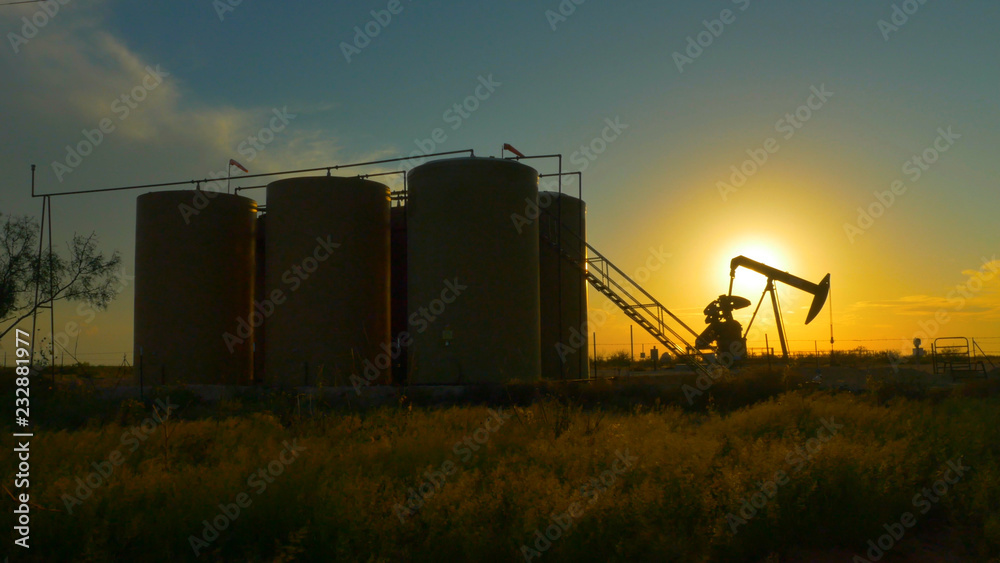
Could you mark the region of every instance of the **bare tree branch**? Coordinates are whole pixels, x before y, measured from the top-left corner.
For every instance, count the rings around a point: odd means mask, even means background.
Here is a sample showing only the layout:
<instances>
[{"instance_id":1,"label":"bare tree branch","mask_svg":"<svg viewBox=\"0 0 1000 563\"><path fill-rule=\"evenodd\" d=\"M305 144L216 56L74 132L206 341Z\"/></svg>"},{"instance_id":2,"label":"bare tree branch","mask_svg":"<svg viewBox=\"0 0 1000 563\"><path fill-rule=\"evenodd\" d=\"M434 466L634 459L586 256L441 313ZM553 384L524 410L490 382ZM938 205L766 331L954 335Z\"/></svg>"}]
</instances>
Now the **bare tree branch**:
<instances>
[{"instance_id":1,"label":"bare tree branch","mask_svg":"<svg viewBox=\"0 0 1000 563\"><path fill-rule=\"evenodd\" d=\"M8 216L0 226L0 324L9 323L0 333L1 338L34 313L42 303L64 300L88 302L97 309L104 309L118 294L121 257L116 250L108 257L98 250L98 238L94 232L85 236L76 234L67 245L68 259L44 250L41 257L37 256L38 224L29 217ZM36 283L39 290L37 302L35 296Z\"/></svg>"}]
</instances>

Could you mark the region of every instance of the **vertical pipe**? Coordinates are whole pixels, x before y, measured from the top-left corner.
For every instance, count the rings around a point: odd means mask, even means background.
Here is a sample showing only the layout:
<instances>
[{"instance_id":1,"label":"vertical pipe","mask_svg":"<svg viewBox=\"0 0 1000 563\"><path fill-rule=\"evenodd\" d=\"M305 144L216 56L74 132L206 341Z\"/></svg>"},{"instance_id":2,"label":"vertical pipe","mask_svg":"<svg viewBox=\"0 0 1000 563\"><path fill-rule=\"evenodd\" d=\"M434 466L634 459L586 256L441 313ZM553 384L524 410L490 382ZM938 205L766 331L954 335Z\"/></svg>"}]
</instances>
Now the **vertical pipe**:
<instances>
[{"instance_id":1,"label":"vertical pipe","mask_svg":"<svg viewBox=\"0 0 1000 563\"><path fill-rule=\"evenodd\" d=\"M633 325L630 324L630 358L629 371L631 372L633 368L634 360L634 350L633 329Z\"/></svg>"},{"instance_id":2,"label":"vertical pipe","mask_svg":"<svg viewBox=\"0 0 1000 563\"><path fill-rule=\"evenodd\" d=\"M586 267L586 229L584 221L585 214L584 207L585 205L582 198L582 172L577 172L578 183L578 199L580 203L578 222L581 231L582 239L579 247L580 251L580 257ZM580 296L580 300L578 304L578 317L584 325L589 327L589 321L586 308L587 294L589 285L585 280L582 284L583 290ZM581 332L585 332L585 328L581 327ZM595 351L595 369L596 367L596 349Z\"/></svg>"},{"instance_id":3,"label":"vertical pipe","mask_svg":"<svg viewBox=\"0 0 1000 563\"><path fill-rule=\"evenodd\" d=\"M32 328L30 342L30 360L34 363L34 345L36 338L36 332L37 318L40 295L41 272L40 272L43 244L43 236L45 225L45 217L48 201L48 197L43 197L43 207L41 215L41 223L39 231L39 246L37 256L35 278L35 296L33 304L32 319ZM32 179L32 185L34 185L34 173Z\"/></svg>"},{"instance_id":4,"label":"vertical pipe","mask_svg":"<svg viewBox=\"0 0 1000 563\"><path fill-rule=\"evenodd\" d=\"M834 339L833 330L832 307L833 309L832 300L832 286L829 291L829 295L828 297L829 301L830 321L830 342L831 348L830 353L830 357L831 367L834 363Z\"/></svg>"},{"instance_id":5,"label":"vertical pipe","mask_svg":"<svg viewBox=\"0 0 1000 563\"><path fill-rule=\"evenodd\" d=\"M777 299L776 290L773 283L773 280L769 279L767 288L770 292L779 338L784 360L788 360L788 353L781 318L780 308Z\"/></svg>"},{"instance_id":6,"label":"vertical pipe","mask_svg":"<svg viewBox=\"0 0 1000 563\"><path fill-rule=\"evenodd\" d=\"M140 398L141 401L144 400L143 393L143 357L142 346L139 349L139 356L137 364L139 376Z\"/></svg>"},{"instance_id":7,"label":"vertical pipe","mask_svg":"<svg viewBox=\"0 0 1000 563\"><path fill-rule=\"evenodd\" d=\"M771 369L771 357L768 336L765 332L765 354L767 358L768 371L772 370Z\"/></svg>"},{"instance_id":8,"label":"vertical pipe","mask_svg":"<svg viewBox=\"0 0 1000 563\"><path fill-rule=\"evenodd\" d=\"M55 352L54 348L55 344L54 339L54 277L53 264L52 241L52 220L51 215L52 203L49 197L45 197L49 200L48 207L48 241L49 263L49 278L50 283L49 298L50 322L50 329L51 371L53 390L55 387Z\"/></svg>"},{"instance_id":9,"label":"vertical pipe","mask_svg":"<svg viewBox=\"0 0 1000 563\"><path fill-rule=\"evenodd\" d=\"M562 317L563 292L562 289L562 265L559 261L559 256L563 251L563 247L561 242L563 226L561 210L562 194L562 154L558 155L558 174L557 181L558 185L557 214L556 228L557 232L557 264L556 268L558 293L557 312L557 328L559 332L557 341L561 341L563 328ZM565 362L562 362L560 371L561 379L565 379L567 375Z\"/></svg>"}]
</instances>

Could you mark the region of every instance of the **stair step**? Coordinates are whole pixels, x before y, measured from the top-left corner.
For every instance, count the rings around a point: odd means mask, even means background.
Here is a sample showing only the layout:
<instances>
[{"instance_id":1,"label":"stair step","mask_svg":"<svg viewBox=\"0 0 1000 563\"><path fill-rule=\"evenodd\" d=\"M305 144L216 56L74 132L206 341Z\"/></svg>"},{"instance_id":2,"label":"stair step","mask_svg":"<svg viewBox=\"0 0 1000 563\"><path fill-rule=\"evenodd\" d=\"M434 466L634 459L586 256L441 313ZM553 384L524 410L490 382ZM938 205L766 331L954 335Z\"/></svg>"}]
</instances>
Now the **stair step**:
<instances>
[{"instance_id":1,"label":"stair step","mask_svg":"<svg viewBox=\"0 0 1000 563\"><path fill-rule=\"evenodd\" d=\"M617 284L611 273L620 271L609 260L588 245L589 251L595 255L582 260L563 250L558 242L552 240L544 231L540 236L565 259L582 270L584 276L588 283L604 295L624 312L627 316L638 324L667 349L674 353L680 361L687 363L696 369L707 374L707 368L694 357L701 354L689 355L667 337L663 318L673 317L664 307L657 302L645 305L629 295L631 302L621 295L605 280ZM644 295L650 295L636 286ZM592 266L600 275L590 270Z\"/></svg>"}]
</instances>

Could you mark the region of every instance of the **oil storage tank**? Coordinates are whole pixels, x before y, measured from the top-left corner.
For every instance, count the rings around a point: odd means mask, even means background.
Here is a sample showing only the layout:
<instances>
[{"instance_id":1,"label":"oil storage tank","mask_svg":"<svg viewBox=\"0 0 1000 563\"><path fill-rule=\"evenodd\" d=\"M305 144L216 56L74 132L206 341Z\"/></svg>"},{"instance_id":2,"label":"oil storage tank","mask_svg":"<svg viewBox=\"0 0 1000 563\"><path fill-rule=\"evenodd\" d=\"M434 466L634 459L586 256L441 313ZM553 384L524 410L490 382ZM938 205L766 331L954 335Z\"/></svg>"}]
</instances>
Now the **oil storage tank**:
<instances>
[{"instance_id":1,"label":"oil storage tank","mask_svg":"<svg viewBox=\"0 0 1000 563\"><path fill-rule=\"evenodd\" d=\"M266 235L266 213L257 217L256 223L254 297L255 303L263 303L266 299L265 291ZM253 383L263 382L265 370L265 345L266 319L262 319L262 323L254 329L253 350Z\"/></svg>"},{"instance_id":2,"label":"oil storage tank","mask_svg":"<svg viewBox=\"0 0 1000 563\"><path fill-rule=\"evenodd\" d=\"M252 374L253 319L252 310L254 279L256 202L241 196L196 190L147 193L137 197L134 310L134 348L136 369L145 385L190 383L203 384L247 384Z\"/></svg>"},{"instance_id":3,"label":"oil storage tank","mask_svg":"<svg viewBox=\"0 0 1000 563\"><path fill-rule=\"evenodd\" d=\"M512 379L531 380L540 379L538 221L532 212L538 193L538 172L516 161L471 157L432 161L412 169L408 177L408 285L409 381L416 384L502 383Z\"/></svg>"},{"instance_id":4,"label":"oil storage tank","mask_svg":"<svg viewBox=\"0 0 1000 563\"><path fill-rule=\"evenodd\" d=\"M322 382L328 385L382 384L391 382L390 327L390 189L383 184L359 178L329 177L305 177L274 181L267 186L267 219L265 291L268 300L265 343L265 382L280 387L311 386Z\"/></svg>"},{"instance_id":5,"label":"oil storage tank","mask_svg":"<svg viewBox=\"0 0 1000 563\"><path fill-rule=\"evenodd\" d=\"M539 250L542 375L548 379L585 379L589 377L588 360L587 315L588 309L587 282L580 265L586 263L585 203L577 198L555 192L540 192L538 206L542 210L539 216Z\"/></svg>"},{"instance_id":6,"label":"oil storage tank","mask_svg":"<svg viewBox=\"0 0 1000 563\"><path fill-rule=\"evenodd\" d=\"M406 212L407 208L403 205L391 207L391 335L394 347L398 348L398 352L392 363L393 382L398 384L406 382L407 348L401 345L402 334L408 330L407 291L407 229Z\"/></svg>"}]
</instances>

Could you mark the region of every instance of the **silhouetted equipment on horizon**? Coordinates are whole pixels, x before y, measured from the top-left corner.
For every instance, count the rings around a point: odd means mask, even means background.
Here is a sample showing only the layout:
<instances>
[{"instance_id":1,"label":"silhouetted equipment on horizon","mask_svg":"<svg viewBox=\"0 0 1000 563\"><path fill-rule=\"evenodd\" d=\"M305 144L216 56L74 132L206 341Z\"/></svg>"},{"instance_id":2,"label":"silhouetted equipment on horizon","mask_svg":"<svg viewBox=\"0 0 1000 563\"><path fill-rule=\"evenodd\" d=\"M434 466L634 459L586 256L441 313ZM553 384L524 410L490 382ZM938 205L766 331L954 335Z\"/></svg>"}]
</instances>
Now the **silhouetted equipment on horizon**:
<instances>
[{"instance_id":1,"label":"silhouetted equipment on horizon","mask_svg":"<svg viewBox=\"0 0 1000 563\"><path fill-rule=\"evenodd\" d=\"M137 199L135 358L141 389L144 370L159 384L175 383L313 385L325 374L340 384L349 373L354 384L390 383L389 366L415 384L492 383L521 379L588 377L588 284L599 291L682 362L707 375L714 366L717 353L729 351L737 359L745 355L745 334L731 312L751 305L746 298L723 294L704 310L709 327L699 335L586 241L582 173L562 171L562 154L525 155L506 143L501 150L517 156L498 159L477 157L471 149L428 154L422 157L467 156L429 161L411 170L334 178L330 171L413 160L403 157L241 176L241 180L326 171L326 177L294 177L235 190L268 188L267 223L255 201L235 194L216 194L211 207L200 186L215 181L208 179L38 194L32 182L32 197L48 197L194 185L194 190L146 193ZM731 278L739 265L767 275L784 355L788 353L773 281L779 281L815 295L806 323L819 314L829 294L829 275L818 285L741 256L732 260ZM558 159L559 173L543 175L517 161L524 159ZM403 173L403 190L395 193L365 178ZM578 176L578 197L562 193L562 175ZM558 177L557 193L538 192L539 178ZM486 341L504 353L491 356L480 354ZM307 278L311 289L295 293L296 303L284 304ZM462 307L447 307L462 291ZM343 247L331 237L350 234ZM311 276L322 261L327 272ZM393 213L390 202L401 204Z\"/></svg>"},{"instance_id":2,"label":"silhouetted equipment on horizon","mask_svg":"<svg viewBox=\"0 0 1000 563\"><path fill-rule=\"evenodd\" d=\"M731 354L734 360L740 360L746 357L746 340L742 333L742 325L732 317L732 311L748 307L752 303L747 299L742 297L729 295L722 295L707 306L704 311L708 327L697 337L696 346L700 349L710 348L712 342L717 342L717 350Z\"/></svg>"},{"instance_id":3,"label":"silhouetted equipment on horizon","mask_svg":"<svg viewBox=\"0 0 1000 563\"><path fill-rule=\"evenodd\" d=\"M973 344L970 348L969 339L965 337L939 337L934 340L931 345L933 373L937 375L950 375L953 381L966 377L979 377L986 378L987 374L984 362L975 360L975 350L978 346L973 338ZM984 352L983 357L987 357Z\"/></svg>"},{"instance_id":4,"label":"silhouetted equipment on horizon","mask_svg":"<svg viewBox=\"0 0 1000 563\"><path fill-rule=\"evenodd\" d=\"M540 231L539 236L545 243L560 250L563 258L572 263L582 272L588 283L606 297L631 319L659 342L680 361L705 374L709 374L709 355L694 345L698 334L595 248L569 229L564 222L562 231L558 234L563 241L560 245L549 231ZM586 257L582 261L578 254L570 253L566 249L581 243L586 247ZM539 208L539 216L551 215L549 210Z\"/></svg>"},{"instance_id":5,"label":"silhouetted equipment on horizon","mask_svg":"<svg viewBox=\"0 0 1000 563\"><path fill-rule=\"evenodd\" d=\"M773 282L778 281L814 295L805 323L809 324L818 314L822 309L827 299L830 289L830 274L828 273L818 285L788 273L740 255L731 260L729 295L732 297L732 289L736 271L741 266L761 274L767 277L767 283L765 289L750 321L747 326L747 335L766 293L770 292L779 339L782 348L783 358L787 359L788 351L777 294ZM739 297L733 297L735 299L746 300ZM745 333L743 339L745 345Z\"/></svg>"}]
</instances>

